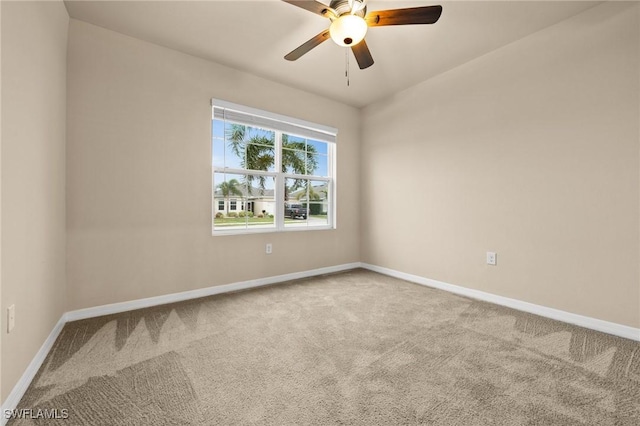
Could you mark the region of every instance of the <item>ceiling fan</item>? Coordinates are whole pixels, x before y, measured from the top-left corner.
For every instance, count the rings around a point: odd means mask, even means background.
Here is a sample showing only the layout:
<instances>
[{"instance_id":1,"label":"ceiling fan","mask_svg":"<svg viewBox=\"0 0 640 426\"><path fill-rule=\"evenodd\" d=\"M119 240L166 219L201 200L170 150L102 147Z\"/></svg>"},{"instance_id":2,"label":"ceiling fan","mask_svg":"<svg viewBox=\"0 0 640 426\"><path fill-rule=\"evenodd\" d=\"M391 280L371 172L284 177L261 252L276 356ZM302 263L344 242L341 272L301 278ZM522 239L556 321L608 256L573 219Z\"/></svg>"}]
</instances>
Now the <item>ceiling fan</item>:
<instances>
[{"instance_id":1,"label":"ceiling fan","mask_svg":"<svg viewBox=\"0 0 640 426\"><path fill-rule=\"evenodd\" d=\"M437 22L442 12L442 6L429 6L377 11L366 13L366 0L332 0L328 6L315 0L282 0L288 3L297 6L331 20L329 28L323 31L286 55L285 59L293 62L329 38L340 46L351 47L360 69L364 69L373 65L374 61L364 39L368 27L395 25L430 24Z\"/></svg>"}]
</instances>

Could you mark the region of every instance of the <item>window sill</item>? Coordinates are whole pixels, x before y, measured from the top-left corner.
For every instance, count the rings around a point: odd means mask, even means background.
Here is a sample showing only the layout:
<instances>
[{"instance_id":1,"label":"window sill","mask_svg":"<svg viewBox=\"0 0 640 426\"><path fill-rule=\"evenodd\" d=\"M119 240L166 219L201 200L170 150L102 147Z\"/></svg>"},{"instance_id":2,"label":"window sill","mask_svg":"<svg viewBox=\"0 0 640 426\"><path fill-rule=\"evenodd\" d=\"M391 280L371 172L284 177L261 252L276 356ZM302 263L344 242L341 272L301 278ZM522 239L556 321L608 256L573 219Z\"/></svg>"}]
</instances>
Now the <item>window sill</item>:
<instances>
[{"instance_id":1,"label":"window sill","mask_svg":"<svg viewBox=\"0 0 640 426\"><path fill-rule=\"evenodd\" d=\"M327 224L327 226L299 227L294 227L282 229L265 229L245 230L247 229L239 230L215 230L211 233L213 237L233 235L245 235L258 234L271 233L290 232L313 231L322 231L333 230L336 228Z\"/></svg>"}]
</instances>

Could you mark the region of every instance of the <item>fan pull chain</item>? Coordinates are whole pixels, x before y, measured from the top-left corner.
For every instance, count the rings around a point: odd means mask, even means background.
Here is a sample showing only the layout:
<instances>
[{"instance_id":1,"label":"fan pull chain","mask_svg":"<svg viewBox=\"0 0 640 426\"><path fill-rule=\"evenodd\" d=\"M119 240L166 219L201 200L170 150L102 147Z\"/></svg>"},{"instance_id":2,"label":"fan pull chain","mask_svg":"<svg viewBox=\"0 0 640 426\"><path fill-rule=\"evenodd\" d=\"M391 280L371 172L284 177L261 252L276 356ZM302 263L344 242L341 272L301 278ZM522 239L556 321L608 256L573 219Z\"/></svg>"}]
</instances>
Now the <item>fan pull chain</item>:
<instances>
[{"instance_id":1,"label":"fan pull chain","mask_svg":"<svg viewBox=\"0 0 640 426\"><path fill-rule=\"evenodd\" d=\"M347 83L348 88L350 84L350 79L349 60L349 50L347 47L345 50L346 55L345 56L345 75Z\"/></svg>"}]
</instances>

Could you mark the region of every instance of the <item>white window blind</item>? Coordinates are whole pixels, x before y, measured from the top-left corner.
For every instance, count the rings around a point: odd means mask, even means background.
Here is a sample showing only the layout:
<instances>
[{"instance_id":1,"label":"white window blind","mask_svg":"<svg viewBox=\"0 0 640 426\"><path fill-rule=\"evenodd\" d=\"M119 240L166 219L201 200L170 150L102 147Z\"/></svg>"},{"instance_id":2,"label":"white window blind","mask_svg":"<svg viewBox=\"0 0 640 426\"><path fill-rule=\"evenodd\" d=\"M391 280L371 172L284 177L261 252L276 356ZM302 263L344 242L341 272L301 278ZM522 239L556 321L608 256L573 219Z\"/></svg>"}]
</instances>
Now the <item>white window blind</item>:
<instances>
[{"instance_id":1,"label":"white window blind","mask_svg":"<svg viewBox=\"0 0 640 426\"><path fill-rule=\"evenodd\" d=\"M225 101L212 99L213 113L213 119L225 120L255 127L275 130L292 135L323 141L334 143L336 142L337 129L327 126L309 122L256 109L238 105Z\"/></svg>"}]
</instances>

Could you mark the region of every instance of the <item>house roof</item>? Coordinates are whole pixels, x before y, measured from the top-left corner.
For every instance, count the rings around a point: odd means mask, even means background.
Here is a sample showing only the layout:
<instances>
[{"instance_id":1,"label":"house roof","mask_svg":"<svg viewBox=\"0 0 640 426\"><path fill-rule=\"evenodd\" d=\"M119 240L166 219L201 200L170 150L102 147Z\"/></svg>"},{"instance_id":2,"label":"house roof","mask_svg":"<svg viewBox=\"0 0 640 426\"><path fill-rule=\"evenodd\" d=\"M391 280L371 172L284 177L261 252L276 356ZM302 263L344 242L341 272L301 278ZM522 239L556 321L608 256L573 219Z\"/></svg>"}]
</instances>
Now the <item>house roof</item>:
<instances>
[{"instance_id":1,"label":"house roof","mask_svg":"<svg viewBox=\"0 0 640 426\"><path fill-rule=\"evenodd\" d=\"M249 191L245 185L240 185L236 188L238 188L242 194L242 198L249 198L247 199L256 198L274 198L274 189L265 189L263 190L257 187L251 186ZM218 198L222 198L223 196L222 191L217 187L213 195ZM241 197L238 195L230 194L230 198Z\"/></svg>"},{"instance_id":2,"label":"house roof","mask_svg":"<svg viewBox=\"0 0 640 426\"><path fill-rule=\"evenodd\" d=\"M325 200L327 196L328 192L328 187L325 183L321 185L316 185L312 186L314 192L320 196L319 200ZM298 200L302 199L306 193L306 188L302 188L289 194L289 200L293 199ZM314 201L313 199L310 201Z\"/></svg>"}]
</instances>

